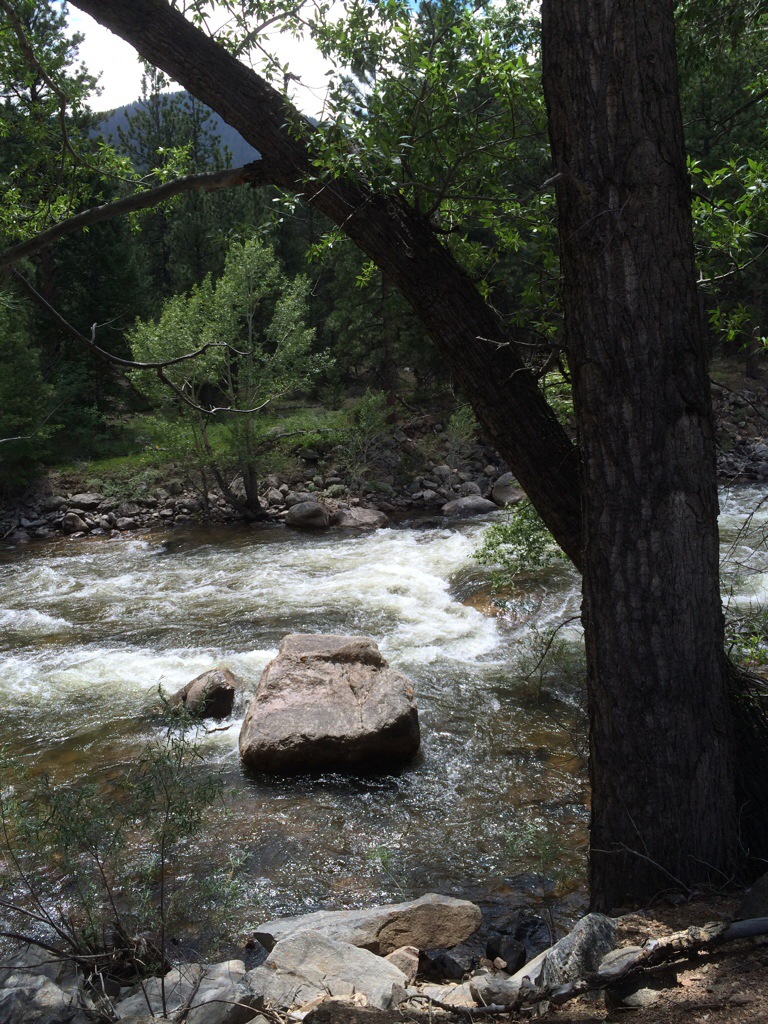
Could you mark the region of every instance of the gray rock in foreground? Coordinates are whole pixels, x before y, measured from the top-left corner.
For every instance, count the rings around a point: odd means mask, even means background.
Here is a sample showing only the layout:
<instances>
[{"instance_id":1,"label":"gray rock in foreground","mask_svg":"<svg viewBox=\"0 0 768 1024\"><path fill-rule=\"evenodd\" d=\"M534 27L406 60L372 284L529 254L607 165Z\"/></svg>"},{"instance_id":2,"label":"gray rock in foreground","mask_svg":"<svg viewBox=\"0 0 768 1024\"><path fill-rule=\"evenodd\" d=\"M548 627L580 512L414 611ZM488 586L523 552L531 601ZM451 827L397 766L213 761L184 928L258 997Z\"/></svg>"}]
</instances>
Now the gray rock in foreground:
<instances>
[{"instance_id":1,"label":"gray rock in foreground","mask_svg":"<svg viewBox=\"0 0 768 1024\"><path fill-rule=\"evenodd\" d=\"M388 769L398 767L412 758L420 746L418 715L408 678L389 668L373 640L365 637L292 634L284 638L277 656L265 668L239 734L242 761L256 769L270 771L336 770L351 769Z\"/></svg>"},{"instance_id":2,"label":"gray rock in foreground","mask_svg":"<svg viewBox=\"0 0 768 1024\"><path fill-rule=\"evenodd\" d=\"M31 975L26 972L8 973L0 993L0 1020L5 1024L72 1024L88 1020L80 1009L82 1005L77 992L66 992L52 981L42 975Z\"/></svg>"},{"instance_id":3,"label":"gray rock in foreground","mask_svg":"<svg viewBox=\"0 0 768 1024\"><path fill-rule=\"evenodd\" d=\"M316 913L266 922L256 929L256 938L268 948L289 936L310 929L336 941L346 942L384 956L404 946L413 946L420 950L457 945L465 940L481 925L481 911L476 905L468 901L435 894L428 894L415 900L399 904L370 907L362 910L342 911L321 911Z\"/></svg>"},{"instance_id":4,"label":"gray rock in foreground","mask_svg":"<svg viewBox=\"0 0 768 1024\"><path fill-rule=\"evenodd\" d=\"M253 998L260 1007L267 1005L280 1008L299 1007L319 997L351 998L359 993L364 995L369 1005L381 1009L395 1007L405 999L407 982L402 972L392 964L368 951L312 931L305 930L289 936L276 944L264 964L248 973L247 979Z\"/></svg>"},{"instance_id":5,"label":"gray rock in foreground","mask_svg":"<svg viewBox=\"0 0 768 1024\"><path fill-rule=\"evenodd\" d=\"M523 985L535 988L552 988L596 973L607 954L615 947L615 920L600 914L592 913L579 920L571 931L554 945L541 952L513 975L499 974L476 975L470 982L472 994L478 1004L508 1004L516 999Z\"/></svg>"},{"instance_id":6,"label":"gray rock in foreground","mask_svg":"<svg viewBox=\"0 0 768 1024\"><path fill-rule=\"evenodd\" d=\"M616 923L614 919L598 913L590 913L577 922L572 931L547 951L542 974L542 982L545 987L554 987L589 975L597 972L603 959L615 946Z\"/></svg>"},{"instance_id":7,"label":"gray rock in foreground","mask_svg":"<svg viewBox=\"0 0 768 1024\"><path fill-rule=\"evenodd\" d=\"M189 1024L244 1024L256 1016L255 999L247 982L244 964L238 959L203 968L197 964L190 964L171 971L165 976L165 997L169 1014L189 1006L185 1021ZM158 977L143 982L146 995L140 990L115 1006L118 1019L124 1019L162 1013L161 981Z\"/></svg>"}]
</instances>

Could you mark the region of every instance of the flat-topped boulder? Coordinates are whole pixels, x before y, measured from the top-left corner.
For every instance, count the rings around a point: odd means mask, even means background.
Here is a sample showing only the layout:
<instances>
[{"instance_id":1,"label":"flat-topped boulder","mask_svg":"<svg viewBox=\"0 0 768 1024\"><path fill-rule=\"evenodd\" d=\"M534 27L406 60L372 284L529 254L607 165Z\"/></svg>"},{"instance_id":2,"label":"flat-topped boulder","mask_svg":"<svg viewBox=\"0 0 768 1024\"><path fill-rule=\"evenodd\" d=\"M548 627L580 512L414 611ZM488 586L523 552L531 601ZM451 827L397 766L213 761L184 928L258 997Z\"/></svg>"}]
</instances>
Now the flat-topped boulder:
<instances>
[{"instance_id":1,"label":"flat-topped boulder","mask_svg":"<svg viewBox=\"0 0 768 1024\"><path fill-rule=\"evenodd\" d=\"M77 509L81 511L94 511L98 509L100 505L104 500L104 495L94 492L83 492L71 496L67 501L67 505L72 509Z\"/></svg>"},{"instance_id":2,"label":"flat-topped boulder","mask_svg":"<svg viewBox=\"0 0 768 1024\"><path fill-rule=\"evenodd\" d=\"M374 641L368 637L306 634L286 635L277 656L265 667L240 732L240 752L244 763L258 770L279 771L369 769L394 769L411 759L418 750L420 740L418 718L412 685L404 675L390 668Z\"/></svg>"},{"instance_id":3,"label":"flat-topped boulder","mask_svg":"<svg viewBox=\"0 0 768 1024\"><path fill-rule=\"evenodd\" d=\"M339 509L333 518L333 524L342 528L359 529L377 529L389 525L389 518L384 512L374 509L359 507Z\"/></svg>"},{"instance_id":4,"label":"flat-topped boulder","mask_svg":"<svg viewBox=\"0 0 768 1024\"><path fill-rule=\"evenodd\" d=\"M498 507L494 502L476 494L457 498L448 502L442 506L442 514L447 517L456 518L475 516L497 511Z\"/></svg>"},{"instance_id":5,"label":"flat-topped boulder","mask_svg":"<svg viewBox=\"0 0 768 1024\"><path fill-rule=\"evenodd\" d=\"M481 910L469 901L436 894L426 894L418 899L398 904L375 906L359 910L341 911L321 911L310 914L273 920L257 926L255 937L268 948L297 932L310 930L337 941L346 942L384 956L404 946L411 946L421 950L453 947L464 941L481 925Z\"/></svg>"}]
</instances>

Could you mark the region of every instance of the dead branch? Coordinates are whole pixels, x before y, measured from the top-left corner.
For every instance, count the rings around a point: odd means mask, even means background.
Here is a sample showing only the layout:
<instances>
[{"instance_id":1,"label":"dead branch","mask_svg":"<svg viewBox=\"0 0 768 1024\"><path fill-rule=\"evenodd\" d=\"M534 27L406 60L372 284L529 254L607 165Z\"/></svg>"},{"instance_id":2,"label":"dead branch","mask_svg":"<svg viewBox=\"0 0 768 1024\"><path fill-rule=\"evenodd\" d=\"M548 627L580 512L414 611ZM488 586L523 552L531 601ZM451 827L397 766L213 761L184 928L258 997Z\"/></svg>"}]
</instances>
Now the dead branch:
<instances>
[{"instance_id":1,"label":"dead branch","mask_svg":"<svg viewBox=\"0 0 768 1024\"><path fill-rule=\"evenodd\" d=\"M711 923L698 927L694 926L663 939L651 939L642 946L628 946L615 951L617 955L612 962L593 975L558 986L538 988L524 982L516 998L508 1003L473 1007L463 1007L450 1004L425 996L420 997L432 1004L468 1019L484 1016L498 1016L510 1014L545 1002L559 1006L586 992L609 988L616 983L641 974L652 968L714 950L725 943L739 939L768 934L768 917L730 923Z\"/></svg>"},{"instance_id":2,"label":"dead branch","mask_svg":"<svg viewBox=\"0 0 768 1024\"><path fill-rule=\"evenodd\" d=\"M96 331L99 325L93 323L90 340L66 320L34 287L24 276L12 268L9 272L10 276L22 286L29 296L57 322L68 334L95 354L109 362L124 369L151 370L157 371L198 357L210 348L225 347L217 343L207 343L199 349L165 361L157 362L141 362L121 358L101 348L95 341Z\"/></svg>"},{"instance_id":3,"label":"dead branch","mask_svg":"<svg viewBox=\"0 0 768 1024\"><path fill-rule=\"evenodd\" d=\"M156 206L176 196L189 191L199 191L208 192L247 184L255 186L267 183L262 161L257 160L238 168L211 173L190 175L103 205L91 208L61 222L27 240L10 247L0 254L0 267L11 266L23 257L39 251L62 237L86 227L129 213Z\"/></svg>"}]
</instances>

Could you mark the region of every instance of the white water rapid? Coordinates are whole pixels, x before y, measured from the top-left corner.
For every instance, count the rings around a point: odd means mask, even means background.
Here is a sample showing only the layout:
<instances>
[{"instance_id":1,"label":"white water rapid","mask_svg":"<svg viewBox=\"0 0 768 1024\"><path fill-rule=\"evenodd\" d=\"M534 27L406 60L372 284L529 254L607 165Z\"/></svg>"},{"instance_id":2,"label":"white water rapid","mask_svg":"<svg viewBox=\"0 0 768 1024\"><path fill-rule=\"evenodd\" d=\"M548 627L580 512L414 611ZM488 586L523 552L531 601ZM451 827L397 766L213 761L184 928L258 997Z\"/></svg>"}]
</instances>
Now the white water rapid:
<instances>
[{"instance_id":1,"label":"white water rapid","mask_svg":"<svg viewBox=\"0 0 768 1024\"><path fill-rule=\"evenodd\" d=\"M512 599L505 615L490 614L487 576L471 558L488 523L474 521L430 528L424 525L380 530L371 534L290 532L280 528L175 531L142 539L66 542L0 552L0 697L3 707L0 741L33 770L46 770L57 782L119 773L161 729L148 710L156 701L158 684L170 693L204 670L224 664L253 684L287 632L358 632L374 637L391 663L414 680L424 742L418 761L398 774L359 778L340 775L270 779L244 774L237 755L238 723L200 738L206 760L225 772L227 801L213 809L197 843L197 869L233 856L241 865L250 903L243 925L280 913L409 897L432 889L470 895L507 888L522 869L510 852L516 832L533 817L554 822L564 845L583 848L586 810L573 686L579 672L565 651L548 674L523 677L535 652L536 631L575 618L579 604L577 578L563 563ZM732 547L731 562L749 563L760 571L726 575L733 604L768 598L768 559L760 549L768 508L758 511L746 536L737 535L759 495L750 487L722 496L724 551ZM560 634L573 640L575 625Z\"/></svg>"}]
</instances>

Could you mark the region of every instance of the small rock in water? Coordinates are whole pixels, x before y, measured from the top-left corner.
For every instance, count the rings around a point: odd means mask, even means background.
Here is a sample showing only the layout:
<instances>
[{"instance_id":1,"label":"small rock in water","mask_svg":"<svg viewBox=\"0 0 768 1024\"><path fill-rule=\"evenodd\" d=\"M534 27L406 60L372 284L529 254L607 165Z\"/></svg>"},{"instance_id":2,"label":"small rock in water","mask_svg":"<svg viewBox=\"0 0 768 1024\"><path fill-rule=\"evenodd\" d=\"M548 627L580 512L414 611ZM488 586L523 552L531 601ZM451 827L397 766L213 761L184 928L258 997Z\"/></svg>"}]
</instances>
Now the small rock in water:
<instances>
[{"instance_id":1,"label":"small rock in water","mask_svg":"<svg viewBox=\"0 0 768 1024\"><path fill-rule=\"evenodd\" d=\"M174 694L168 702L173 706L183 705L190 713L203 717L222 719L231 715L236 693L244 689L245 683L226 668L217 668L203 673L191 681Z\"/></svg>"}]
</instances>

